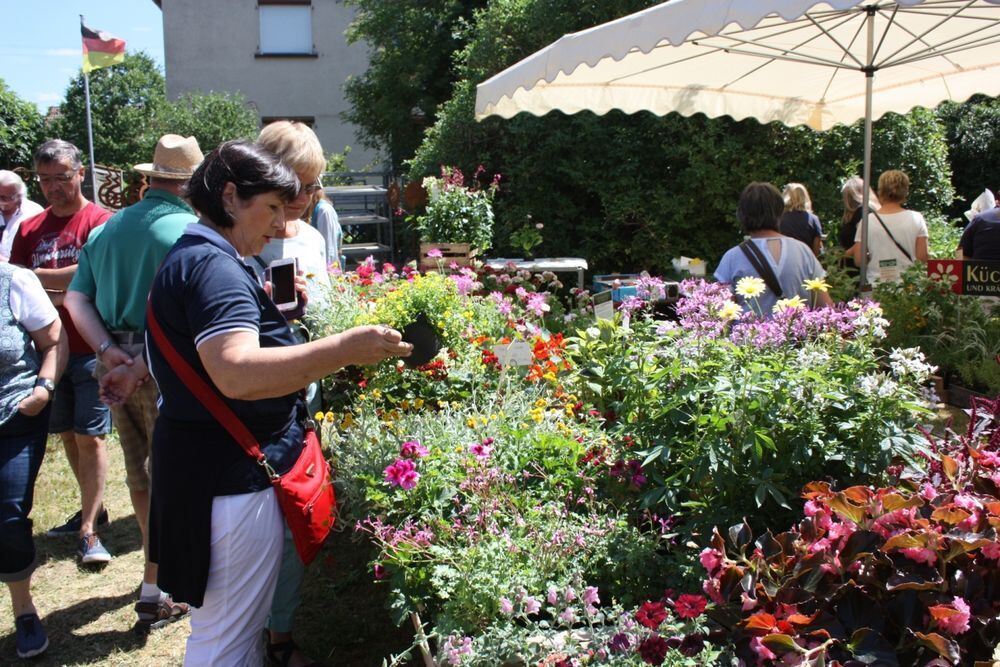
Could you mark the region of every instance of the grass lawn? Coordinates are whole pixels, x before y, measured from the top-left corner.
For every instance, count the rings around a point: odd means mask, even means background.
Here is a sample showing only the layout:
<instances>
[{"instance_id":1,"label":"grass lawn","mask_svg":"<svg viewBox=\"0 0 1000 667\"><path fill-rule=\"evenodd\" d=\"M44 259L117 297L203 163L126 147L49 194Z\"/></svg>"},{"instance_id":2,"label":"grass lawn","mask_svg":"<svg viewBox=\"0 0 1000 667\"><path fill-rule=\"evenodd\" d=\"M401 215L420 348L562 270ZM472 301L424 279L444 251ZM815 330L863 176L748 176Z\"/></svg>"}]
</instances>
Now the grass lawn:
<instances>
[{"instance_id":1,"label":"grass lawn","mask_svg":"<svg viewBox=\"0 0 1000 667\"><path fill-rule=\"evenodd\" d=\"M144 636L133 631L143 560L139 532L124 481L124 467L120 448L115 440L109 441L110 467L105 499L112 523L100 531L103 543L115 557L102 571L85 569L77 565L75 539L44 537L45 530L60 524L79 507L78 488L60 444L51 438L36 486L32 515L36 540L42 562L33 577L32 592L51 643L48 652L31 662L16 659L13 616L6 587L0 586L0 665L60 665L157 666L181 664L190 627L186 619ZM332 665L381 666L382 658L409 647L412 636L411 627L394 628L385 607L386 588L374 585L367 567L366 546L353 541L350 529L334 535L309 569L303 587L303 602L296 620L296 638L313 657Z\"/></svg>"}]
</instances>

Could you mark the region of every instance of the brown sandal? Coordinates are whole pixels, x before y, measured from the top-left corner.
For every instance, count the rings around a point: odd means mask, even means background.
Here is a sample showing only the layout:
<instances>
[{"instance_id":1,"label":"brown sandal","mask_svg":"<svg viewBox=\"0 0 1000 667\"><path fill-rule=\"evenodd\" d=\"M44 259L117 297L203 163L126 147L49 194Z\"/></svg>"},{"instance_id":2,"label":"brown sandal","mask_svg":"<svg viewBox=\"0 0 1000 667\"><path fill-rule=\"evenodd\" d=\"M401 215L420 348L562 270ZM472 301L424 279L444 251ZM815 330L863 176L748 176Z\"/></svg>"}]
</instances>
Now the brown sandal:
<instances>
[{"instance_id":1,"label":"brown sandal","mask_svg":"<svg viewBox=\"0 0 1000 667\"><path fill-rule=\"evenodd\" d=\"M188 604L175 602L168 596L159 602L146 602L140 601L134 606L138 617L135 628L141 631L147 631L161 628L169 624L182 619L190 614L190 608Z\"/></svg>"}]
</instances>

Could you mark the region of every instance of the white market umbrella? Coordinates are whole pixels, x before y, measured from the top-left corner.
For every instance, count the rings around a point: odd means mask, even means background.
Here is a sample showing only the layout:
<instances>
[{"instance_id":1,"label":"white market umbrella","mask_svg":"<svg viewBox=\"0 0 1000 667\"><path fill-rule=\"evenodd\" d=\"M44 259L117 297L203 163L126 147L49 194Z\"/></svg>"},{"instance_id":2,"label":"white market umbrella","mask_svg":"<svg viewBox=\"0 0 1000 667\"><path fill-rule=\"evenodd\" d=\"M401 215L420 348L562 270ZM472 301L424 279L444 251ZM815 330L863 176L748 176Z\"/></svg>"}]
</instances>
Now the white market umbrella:
<instances>
[{"instance_id":1,"label":"white market umbrella","mask_svg":"<svg viewBox=\"0 0 1000 667\"><path fill-rule=\"evenodd\" d=\"M945 100L963 101L975 94L1000 95L1000 0L826 0L672 0L611 22L566 36L477 86L476 119L496 115L507 118L524 111L539 116L554 110L570 113L588 110L601 115L610 111L695 114L801 125L821 130L865 118L864 181L871 181L871 122L889 111L904 113L917 106L933 107ZM868 198L865 187L862 222L862 281L866 277Z\"/></svg>"}]
</instances>

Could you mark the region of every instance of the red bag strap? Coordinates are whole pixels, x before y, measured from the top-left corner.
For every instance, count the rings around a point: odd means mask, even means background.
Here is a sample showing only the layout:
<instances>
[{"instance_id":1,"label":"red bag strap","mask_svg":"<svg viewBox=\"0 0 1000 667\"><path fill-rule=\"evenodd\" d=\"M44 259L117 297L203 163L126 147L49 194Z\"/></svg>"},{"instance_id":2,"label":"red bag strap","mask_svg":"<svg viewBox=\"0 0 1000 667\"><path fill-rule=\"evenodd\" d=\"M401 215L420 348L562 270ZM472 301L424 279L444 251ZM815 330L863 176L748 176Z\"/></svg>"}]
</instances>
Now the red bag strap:
<instances>
[{"instance_id":1,"label":"red bag strap","mask_svg":"<svg viewBox=\"0 0 1000 667\"><path fill-rule=\"evenodd\" d=\"M165 335L155 316L150 299L146 303L147 326L154 340L174 372L183 383L229 433L244 450L246 454L261 464L272 478L277 476L268 464L265 456L262 452L256 439L243 423L223 400L177 351Z\"/></svg>"}]
</instances>

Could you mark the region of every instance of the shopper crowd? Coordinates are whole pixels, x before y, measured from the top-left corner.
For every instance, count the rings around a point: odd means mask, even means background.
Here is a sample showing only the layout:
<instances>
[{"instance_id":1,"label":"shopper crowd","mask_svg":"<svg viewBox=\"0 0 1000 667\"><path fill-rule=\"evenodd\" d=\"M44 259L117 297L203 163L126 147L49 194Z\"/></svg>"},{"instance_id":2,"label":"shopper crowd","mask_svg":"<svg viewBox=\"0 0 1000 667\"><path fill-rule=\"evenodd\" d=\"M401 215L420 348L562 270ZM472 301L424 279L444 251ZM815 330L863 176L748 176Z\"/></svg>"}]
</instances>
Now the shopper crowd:
<instances>
[{"instance_id":1,"label":"shopper crowd","mask_svg":"<svg viewBox=\"0 0 1000 667\"><path fill-rule=\"evenodd\" d=\"M332 266L340 265L342 236L333 206L322 198L323 149L312 130L300 123L283 121L267 126L257 142L226 142L205 157L194 138L167 134L159 140L151 162L134 166L149 183L141 201L113 215L83 195L85 171L78 147L58 139L45 142L34 152L34 177L49 207L43 209L27 198L25 184L15 172L0 170L0 357L0 576L12 594L18 657L29 658L45 652L49 641L31 597L30 582L37 560L30 518L34 487L50 434L58 434L80 490L80 510L47 534L76 539L79 563L96 568L113 558L98 535L110 519L102 504L108 469L106 439L114 425L123 454L127 485L142 539L146 562L135 608L137 629L149 631L190 615L192 629L185 656L185 665L261 665L265 650L273 664L316 665L300 651L290 635L305 566L294 544L271 482L294 467L313 433L307 402L317 402L316 381L347 364L372 364L411 351L398 332L382 326L358 327L320 340L306 341L298 323ZM244 424L263 452L261 460L251 459L168 356L176 353ZM280 312L273 300L268 265L291 257L298 263L293 285L295 307ZM163 339L149 337L147 317L161 324Z\"/></svg>"},{"instance_id":2,"label":"shopper crowd","mask_svg":"<svg viewBox=\"0 0 1000 667\"><path fill-rule=\"evenodd\" d=\"M47 534L76 540L80 564L95 567L113 558L99 536L110 517L102 504L108 469L107 437L114 426L124 457L127 486L144 547L145 563L135 607L137 628L149 631L190 615L192 629L185 656L186 665L237 665L271 663L292 666L314 664L292 640L292 623L305 568L271 483L303 457L312 427L308 416L320 408L317 381L348 364L369 364L410 353L399 332L380 326L358 327L327 338L309 340L298 320L322 297L330 268L342 265L342 235L333 206L323 195L324 153L314 132L302 123L280 121L266 126L256 142L226 141L205 157L194 137L162 136L149 163L134 165L149 183L141 201L112 215L82 194L85 171L78 148L60 139L46 141L34 154L34 177L48 206L44 209L27 199L25 183L12 171L0 171L0 578L11 590L18 656L26 658L45 652L49 642L32 601L30 583L37 559L29 513L49 434L58 435L79 488L80 509ZM740 196L736 215L748 239L723 255L714 276L731 285L746 276L760 277L769 288L753 305L767 315L781 298L810 298L803 284L823 279L824 232L803 184L750 183ZM862 225L863 182L855 177L843 185L844 213L838 243L860 266L863 229L867 229L867 281L896 280L909 264L928 260L927 225L920 213L904 208L911 186L905 173L892 170L878 178L878 195L869 192L867 225ZM1000 258L1000 209L988 207L972 217L959 249L968 258ZM272 269L283 262L298 267L292 307L275 304ZM234 433L234 423L250 433L262 456L251 459ZM208 406L190 378L204 382L230 417Z\"/></svg>"}]
</instances>

